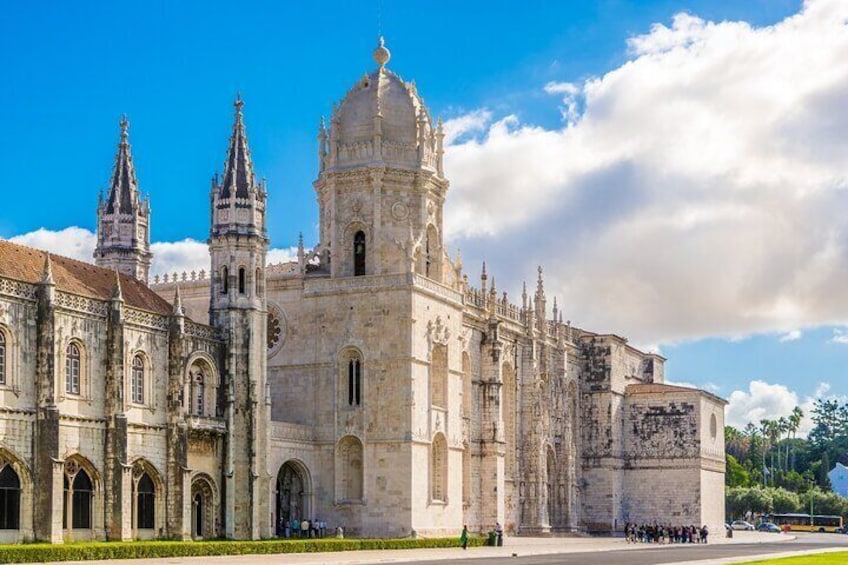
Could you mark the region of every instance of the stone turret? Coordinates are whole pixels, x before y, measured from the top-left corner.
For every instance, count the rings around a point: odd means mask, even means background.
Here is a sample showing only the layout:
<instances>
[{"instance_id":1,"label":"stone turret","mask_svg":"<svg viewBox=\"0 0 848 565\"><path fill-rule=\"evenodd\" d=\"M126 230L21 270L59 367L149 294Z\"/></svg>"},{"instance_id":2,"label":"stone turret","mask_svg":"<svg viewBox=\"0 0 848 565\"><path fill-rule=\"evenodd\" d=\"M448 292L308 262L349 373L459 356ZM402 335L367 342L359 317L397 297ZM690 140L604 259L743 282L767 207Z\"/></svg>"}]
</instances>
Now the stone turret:
<instances>
[{"instance_id":1,"label":"stone turret","mask_svg":"<svg viewBox=\"0 0 848 565\"><path fill-rule=\"evenodd\" d=\"M147 283L152 259L149 240L150 214L149 199L141 199L128 137L129 123L124 115L120 122L121 134L109 188L105 199L100 195L98 207L97 245L94 254L95 263L99 266L114 269L143 281Z\"/></svg>"},{"instance_id":2,"label":"stone turret","mask_svg":"<svg viewBox=\"0 0 848 565\"><path fill-rule=\"evenodd\" d=\"M212 184L211 207L212 224L209 241L212 272L210 303L210 323L218 327L228 339L224 359L224 412L227 423L224 469L226 496L224 527L227 538L254 539L270 536L268 481L266 458L268 453L267 423L270 418L270 398L266 389L266 336L265 263L268 244L265 215L267 192L264 184L256 181L243 118L243 102L240 96L235 101L235 118L222 177Z\"/></svg>"},{"instance_id":3,"label":"stone turret","mask_svg":"<svg viewBox=\"0 0 848 565\"><path fill-rule=\"evenodd\" d=\"M444 135L441 126L434 123L414 83L406 82L387 68L391 55L381 38L373 56L378 68L363 75L332 112L328 131L322 122L319 128L319 176L314 185L318 198L320 214L320 246L330 252L324 258L324 266L333 277L403 273L411 270L440 282L443 278L442 267L448 264L443 247L443 206L448 183L443 174L442 160Z\"/></svg>"}]
</instances>

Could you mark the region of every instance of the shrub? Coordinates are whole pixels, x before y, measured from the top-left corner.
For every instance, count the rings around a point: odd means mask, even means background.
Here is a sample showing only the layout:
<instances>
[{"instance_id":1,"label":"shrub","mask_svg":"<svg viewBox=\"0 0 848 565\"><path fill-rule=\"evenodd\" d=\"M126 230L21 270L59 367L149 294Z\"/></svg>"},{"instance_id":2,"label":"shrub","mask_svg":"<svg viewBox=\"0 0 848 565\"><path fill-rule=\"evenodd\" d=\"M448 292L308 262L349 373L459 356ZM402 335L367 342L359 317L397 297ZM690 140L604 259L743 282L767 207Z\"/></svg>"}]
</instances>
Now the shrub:
<instances>
[{"instance_id":1,"label":"shrub","mask_svg":"<svg viewBox=\"0 0 848 565\"><path fill-rule=\"evenodd\" d=\"M55 561L71 561L121 559L134 559L199 556L261 554L304 553L385 549L444 548L459 546L459 535L449 538L407 539L340 539L332 538L250 541L166 541L74 543L63 545L37 544L0 546L0 563L25 563ZM486 537L469 537L469 546L484 546Z\"/></svg>"}]
</instances>

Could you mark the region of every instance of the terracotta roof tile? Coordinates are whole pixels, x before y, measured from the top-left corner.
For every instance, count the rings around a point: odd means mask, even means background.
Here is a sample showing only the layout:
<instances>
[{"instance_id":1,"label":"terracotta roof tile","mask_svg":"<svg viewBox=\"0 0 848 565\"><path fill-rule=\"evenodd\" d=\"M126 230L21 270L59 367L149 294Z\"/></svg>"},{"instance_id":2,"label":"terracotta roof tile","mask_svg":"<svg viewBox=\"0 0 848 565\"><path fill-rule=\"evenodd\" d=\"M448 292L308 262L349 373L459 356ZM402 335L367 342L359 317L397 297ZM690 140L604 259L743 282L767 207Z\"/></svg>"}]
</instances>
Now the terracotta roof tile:
<instances>
[{"instance_id":1,"label":"terracotta roof tile","mask_svg":"<svg viewBox=\"0 0 848 565\"><path fill-rule=\"evenodd\" d=\"M106 300L111 298L115 282L115 271L65 257L51 254L52 271L57 290L63 291L97 299ZM0 276L28 283L38 283L42 280L46 252L0 239ZM151 290L142 282L128 275L120 274L122 296L126 304L135 308L166 315L171 313L172 309L171 305Z\"/></svg>"}]
</instances>

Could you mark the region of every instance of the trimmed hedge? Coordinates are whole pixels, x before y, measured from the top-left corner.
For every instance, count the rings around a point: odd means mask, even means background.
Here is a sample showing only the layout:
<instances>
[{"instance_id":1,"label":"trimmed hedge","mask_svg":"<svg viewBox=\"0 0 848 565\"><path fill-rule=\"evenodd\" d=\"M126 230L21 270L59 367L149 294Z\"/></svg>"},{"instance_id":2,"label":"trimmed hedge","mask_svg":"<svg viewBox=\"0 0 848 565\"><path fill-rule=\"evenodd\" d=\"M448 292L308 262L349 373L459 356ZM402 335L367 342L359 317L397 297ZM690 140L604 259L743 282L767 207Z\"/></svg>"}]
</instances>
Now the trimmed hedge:
<instances>
[{"instance_id":1,"label":"trimmed hedge","mask_svg":"<svg viewBox=\"0 0 848 565\"><path fill-rule=\"evenodd\" d=\"M459 536L452 538L406 539L339 539L333 538L250 541L167 541L71 543L62 545L40 544L6 545L0 546L0 563L30 563L35 562L157 558L199 556L300 553L392 549L447 548L459 546ZM469 540L469 546L484 546L486 537L472 536Z\"/></svg>"}]
</instances>

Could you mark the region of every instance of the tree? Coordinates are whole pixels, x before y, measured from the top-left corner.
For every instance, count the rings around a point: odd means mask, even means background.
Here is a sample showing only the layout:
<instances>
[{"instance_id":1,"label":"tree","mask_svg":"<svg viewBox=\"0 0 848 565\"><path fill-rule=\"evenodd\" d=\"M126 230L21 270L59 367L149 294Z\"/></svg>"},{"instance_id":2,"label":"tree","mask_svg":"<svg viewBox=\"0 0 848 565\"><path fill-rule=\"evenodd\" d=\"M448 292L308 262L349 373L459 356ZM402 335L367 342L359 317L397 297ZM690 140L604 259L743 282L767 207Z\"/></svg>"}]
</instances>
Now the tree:
<instances>
[{"instance_id":1,"label":"tree","mask_svg":"<svg viewBox=\"0 0 848 565\"><path fill-rule=\"evenodd\" d=\"M792 412L788 419L789 423L789 431L791 434L793 440L796 438L796 434L800 426L804 414L800 407L796 406ZM793 442L792 449L791 470L795 471L795 460L796 450Z\"/></svg>"},{"instance_id":2,"label":"tree","mask_svg":"<svg viewBox=\"0 0 848 565\"><path fill-rule=\"evenodd\" d=\"M795 513L800 511L804 508L802 502L798 494L782 488L769 489L773 492L772 493L774 512L779 513Z\"/></svg>"},{"instance_id":3,"label":"tree","mask_svg":"<svg viewBox=\"0 0 848 565\"><path fill-rule=\"evenodd\" d=\"M729 487L743 487L748 485L750 478L748 473L744 468L737 460L734 456L728 453L726 456L726 485Z\"/></svg>"}]
</instances>

